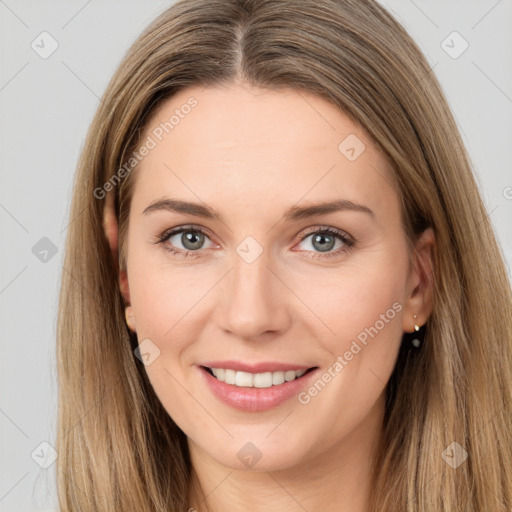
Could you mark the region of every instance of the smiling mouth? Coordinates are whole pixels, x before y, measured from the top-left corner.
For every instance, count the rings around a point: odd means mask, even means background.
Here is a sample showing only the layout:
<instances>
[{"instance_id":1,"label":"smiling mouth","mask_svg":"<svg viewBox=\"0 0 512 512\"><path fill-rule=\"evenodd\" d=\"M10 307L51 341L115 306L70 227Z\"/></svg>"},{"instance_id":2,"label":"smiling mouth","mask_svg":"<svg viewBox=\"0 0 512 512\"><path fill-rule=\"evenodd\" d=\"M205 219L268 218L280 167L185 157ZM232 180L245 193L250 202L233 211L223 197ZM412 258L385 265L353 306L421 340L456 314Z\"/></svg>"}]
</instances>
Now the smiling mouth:
<instances>
[{"instance_id":1,"label":"smiling mouth","mask_svg":"<svg viewBox=\"0 0 512 512\"><path fill-rule=\"evenodd\" d=\"M202 366L204 370L221 382L239 387L244 387L267 388L276 386L299 379L308 373L319 367L313 367L309 369L271 372L256 373L252 373L221 368L213 368Z\"/></svg>"}]
</instances>

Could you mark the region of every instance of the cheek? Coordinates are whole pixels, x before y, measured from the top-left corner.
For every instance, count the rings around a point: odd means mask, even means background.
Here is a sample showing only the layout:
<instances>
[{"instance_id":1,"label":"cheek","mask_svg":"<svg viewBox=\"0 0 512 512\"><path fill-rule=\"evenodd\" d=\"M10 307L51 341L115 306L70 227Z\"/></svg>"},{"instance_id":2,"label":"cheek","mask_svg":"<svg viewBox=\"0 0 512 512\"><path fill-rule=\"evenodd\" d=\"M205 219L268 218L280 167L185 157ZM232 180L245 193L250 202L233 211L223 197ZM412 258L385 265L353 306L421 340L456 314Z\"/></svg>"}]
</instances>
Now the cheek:
<instances>
[{"instance_id":1,"label":"cheek","mask_svg":"<svg viewBox=\"0 0 512 512\"><path fill-rule=\"evenodd\" d=\"M141 337L153 339L160 343L172 337L174 331L178 330L182 327L182 323L187 321L187 313L199 299L204 288L190 271L186 271L177 264L171 262L171 258L162 246L155 246L144 240L144 234L133 231L128 260L128 277L131 301L136 315L136 323L137 333L141 342Z\"/></svg>"},{"instance_id":2,"label":"cheek","mask_svg":"<svg viewBox=\"0 0 512 512\"><path fill-rule=\"evenodd\" d=\"M183 355L191 344L197 337L194 330L198 328L194 320L194 308L205 291L192 286L189 278L180 273L178 269L163 268L145 255L134 251L129 262L129 273L130 293L136 317L136 330L141 352L150 354L150 360L145 363L145 370L153 389L166 410L180 424L189 417L182 412L190 409L190 395L184 390L189 386L187 382L189 376L182 364Z\"/></svg>"},{"instance_id":3,"label":"cheek","mask_svg":"<svg viewBox=\"0 0 512 512\"><path fill-rule=\"evenodd\" d=\"M198 303L207 290L202 286L193 286L188 278L185 284L182 277L168 270L154 271L147 266L144 271L138 274L130 283L132 302L136 316L136 326L139 343L144 338L150 338L163 350L172 342L173 351L180 350L180 333L185 332L192 338L194 309L201 306Z\"/></svg>"},{"instance_id":4,"label":"cheek","mask_svg":"<svg viewBox=\"0 0 512 512\"><path fill-rule=\"evenodd\" d=\"M316 382L301 395L300 399L311 416L322 417L323 411L338 411L324 418L325 424L329 426L329 433L318 443L327 446L336 441L342 433L347 433L363 420L381 396L395 365L402 335L402 318L406 272L405 262L398 256L395 265L389 265L383 260L383 265L366 266L346 268L337 279L325 280L321 286L309 287L309 298L316 305L314 310L330 329L329 331L319 322L317 341L329 355L323 360L322 373L318 378L327 384Z\"/></svg>"},{"instance_id":5,"label":"cheek","mask_svg":"<svg viewBox=\"0 0 512 512\"><path fill-rule=\"evenodd\" d=\"M361 419L377 400L390 376L395 364L402 336L402 313L404 305L408 263L406 247L398 244L391 248L369 254L367 258L343 267L308 289L308 303L330 330L326 330L321 322L316 338L329 355L322 364L331 375L324 375L329 381L327 394L322 392L322 401L335 409L341 404L349 417ZM340 428L345 428L344 418L331 419ZM314 407L321 407L319 402Z\"/></svg>"},{"instance_id":6,"label":"cheek","mask_svg":"<svg viewBox=\"0 0 512 512\"><path fill-rule=\"evenodd\" d=\"M401 332L400 312L403 307L405 279L405 272L399 264L394 266L374 267L365 266L345 268L338 275L334 272L326 279L317 282L315 286L308 286L306 295L308 304L329 329L324 339L329 340L330 352L337 351L348 341L358 338L364 341L364 330L376 325L379 331L390 331L389 326L393 325L394 334Z\"/></svg>"}]
</instances>

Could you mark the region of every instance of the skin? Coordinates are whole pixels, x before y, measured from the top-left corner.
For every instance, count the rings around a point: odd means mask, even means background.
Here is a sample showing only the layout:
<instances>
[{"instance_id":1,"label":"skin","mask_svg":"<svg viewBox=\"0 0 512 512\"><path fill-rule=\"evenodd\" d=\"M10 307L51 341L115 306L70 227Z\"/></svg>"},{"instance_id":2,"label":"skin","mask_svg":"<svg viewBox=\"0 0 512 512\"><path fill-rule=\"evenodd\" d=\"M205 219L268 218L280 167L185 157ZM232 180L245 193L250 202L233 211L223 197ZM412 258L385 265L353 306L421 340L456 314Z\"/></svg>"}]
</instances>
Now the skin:
<instances>
[{"instance_id":1,"label":"skin","mask_svg":"<svg viewBox=\"0 0 512 512\"><path fill-rule=\"evenodd\" d=\"M129 219L126 271L121 271L120 282L127 304L127 322L141 341L149 338L161 353L145 370L165 409L187 436L195 474L190 508L217 511L366 511L368 504L370 460L380 435L384 409L384 389L394 367L403 332L425 323L432 310L431 270L434 236L430 228L417 240L418 257L409 255L400 219L400 205L389 164L364 131L337 108L319 97L290 89L272 90L253 88L244 83L183 90L161 105L149 120L142 140L193 96L199 103L138 165ZM326 372L366 327L372 326L397 302L401 308L325 388L306 405L294 398L266 412L241 412L218 401L199 377L196 363L207 360L277 361L318 366ZM343 198L369 207L375 214L345 210L294 221L283 220L283 214L292 205L304 205ZM164 210L142 214L147 206L165 196L209 205L222 216L224 222ZM207 232L197 257L180 257L166 250L165 245L185 250L181 233L161 244L154 243L158 236L172 228L191 224ZM356 240L355 246L328 258L345 244L339 239L325 254L313 242L314 233L327 226L340 229ZM337 147L351 133L365 144L365 150L352 162ZM249 264L235 250L248 235L254 238L264 251ZM250 440L263 455L254 467L245 467L236 454ZM200 485L208 497L205 503L193 498Z\"/></svg>"}]
</instances>

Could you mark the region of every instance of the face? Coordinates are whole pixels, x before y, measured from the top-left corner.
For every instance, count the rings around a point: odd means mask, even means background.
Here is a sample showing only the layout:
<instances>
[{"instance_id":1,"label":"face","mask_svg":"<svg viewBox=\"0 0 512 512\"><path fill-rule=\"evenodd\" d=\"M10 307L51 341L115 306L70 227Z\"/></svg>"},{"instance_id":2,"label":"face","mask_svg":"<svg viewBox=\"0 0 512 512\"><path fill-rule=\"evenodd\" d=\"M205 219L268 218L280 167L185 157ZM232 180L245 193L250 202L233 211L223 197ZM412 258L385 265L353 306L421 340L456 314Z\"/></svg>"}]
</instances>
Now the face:
<instances>
[{"instance_id":1,"label":"face","mask_svg":"<svg viewBox=\"0 0 512 512\"><path fill-rule=\"evenodd\" d=\"M288 89L273 91L237 85L184 89L160 106L150 120L141 141L149 148L136 170L127 237L126 273L132 320L144 358L147 375L162 404L188 438L191 446L228 468L249 468L257 461L257 470L274 470L295 466L347 445L382 422L385 385L392 372L403 332L420 323L426 313L424 299L418 291L419 275L410 264L398 198L390 167L364 131L333 105L313 95Z\"/></svg>"}]
</instances>

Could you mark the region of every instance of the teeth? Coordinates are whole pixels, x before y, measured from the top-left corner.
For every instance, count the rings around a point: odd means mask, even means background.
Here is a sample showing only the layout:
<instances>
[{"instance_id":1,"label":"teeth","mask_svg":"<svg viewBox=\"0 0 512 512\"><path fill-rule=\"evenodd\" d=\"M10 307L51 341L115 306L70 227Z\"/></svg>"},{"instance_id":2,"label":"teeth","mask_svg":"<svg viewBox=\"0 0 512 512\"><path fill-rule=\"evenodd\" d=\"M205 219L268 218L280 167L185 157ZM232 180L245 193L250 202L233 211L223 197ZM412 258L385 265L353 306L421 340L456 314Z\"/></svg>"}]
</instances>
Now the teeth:
<instances>
[{"instance_id":1,"label":"teeth","mask_svg":"<svg viewBox=\"0 0 512 512\"><path fill-rule=\"evenodd\" d=\"M236 386L245 387L252 387L253 385L253 375L249 373L245 372L238 371L235 375L235 384Z\"/></svg>"},{"instance_id":2,"label":"teeth","mask_svg":"<svg viewBox=\"0 0 512 512\"><path fill-rule=\"evenodd\" d=\"M307 370L269 372L259 373L255 374L241 371L236 371L229 369L215 368L211 368L214 375L218 380L241 387L250 387L265 388L291 381L305 374Z\"/></svg>"}]
</instances>

